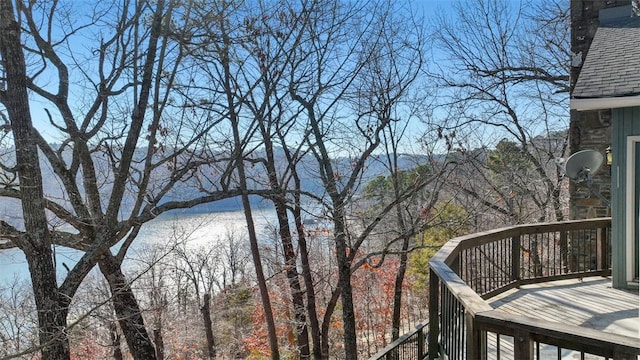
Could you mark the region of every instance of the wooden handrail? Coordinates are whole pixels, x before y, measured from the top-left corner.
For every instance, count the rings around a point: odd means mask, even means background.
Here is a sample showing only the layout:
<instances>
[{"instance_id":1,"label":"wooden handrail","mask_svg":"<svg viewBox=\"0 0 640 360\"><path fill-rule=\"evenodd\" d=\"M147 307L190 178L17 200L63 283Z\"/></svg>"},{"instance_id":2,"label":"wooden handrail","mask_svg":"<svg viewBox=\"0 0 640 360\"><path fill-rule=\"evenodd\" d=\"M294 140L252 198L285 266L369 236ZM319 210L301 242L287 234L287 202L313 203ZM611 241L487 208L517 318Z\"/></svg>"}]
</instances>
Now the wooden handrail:
<instances>
[{"instance_id":1,"label":"wooden handrail","mask_svg":"<svg viewBox=\"0 0 640 360\"><path fill-rule=\"evenodd\" d=\"M430 267L453 293L463 297L467 300L470 307L466 309L472 314L492 308L451 269L450 265L455 262L461 251L507 238L518 237L523 235L538 234L550 232L607 228L611 226L611 217L594 219L566 221L562 222L518 225L457 237L449 241L433 256L429 262ZM578 274L568 276L553 276L554 280L569 277L579 276ZM535 281L536 282L546 281L546 277ZM492 293L494 296L500 294L499 290ZM535 282L529 280L525 283Z\"/></svg>"},{"instance_id":2,"label":"wooden handrail","mask_svg":"<svg viewBox=\"0 0 640 360\"><path fill-rule=\"evenodd\" d=\"M432 270L455 297L465 304L465 309L472 315L481 312L489 311L494 309L475 292L454 272L445 264L440 262L435 262L430 264Z\"/></svg>"},{"instance_id":3,"label":"wooden handrail","mask_svg":"<svg viewBox=\"0 0 640 360\"><path fill-rule=\"evenodd\" d=\"M611 217L601 218L582 220L577 220L549 223L526 224L489 230L487 231L457 237L447 242L432 259L436 261L443 261L449 265L454 258L463 250L487 244L502 239L510 238L516 236L547 233L550 232L580 230L606 228L611 226Z\"/></svg>"}]
</instances>

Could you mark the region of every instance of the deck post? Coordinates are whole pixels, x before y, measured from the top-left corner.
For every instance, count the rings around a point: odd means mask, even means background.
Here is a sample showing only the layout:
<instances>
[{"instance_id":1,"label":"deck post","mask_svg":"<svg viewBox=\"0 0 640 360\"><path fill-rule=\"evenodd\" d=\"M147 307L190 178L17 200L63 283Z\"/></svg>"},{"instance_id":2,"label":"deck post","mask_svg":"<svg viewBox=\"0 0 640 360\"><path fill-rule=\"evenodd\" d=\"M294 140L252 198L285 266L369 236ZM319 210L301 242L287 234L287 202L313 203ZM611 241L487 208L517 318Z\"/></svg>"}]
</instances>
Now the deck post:
<instances>
[{"instance_id":1,"label":"deck post","mask_svg":"<svg viewBox=\"0 0 640 360\"><path fill-rule=\"evenodd\" d=\"M430 268L429 281L429 321L428 350L429 360L435 360L439 354L439 345L438 341L440 328L439 325L439 308L440 286L440 281L438 275Z\"/></svg>"},{"instance_id":2,"label":"deck post","mask_svg":"<svg viewBox=\"0 0 640 360\"><path fill-rule=\"evenodd\" d=\"M419 360L423 360L425 355L425 346L424 327L421 326L418 330L417 334L418 338L417 342L418 346L418 358Z\"/></svg>"},{"instance_id":3,"label":"deck post","mask_svg":"<svg viewBox=\"0 0 640 360\"><path fill-rule=\"evenodd\" d=\"M521 280L520 269L520 254L521 250L520 245L520 236L516 235L511 238L511 281L519 282Z\"/></svg>"},{"instance_id":4,"label":"deck post","mask_svg":"<svg viewBox=\"0 0 640 360\"><path fill-rule=\"evenodd\" d=\"M514 332L514 358L522 360L532 360L534 357L534 351L533 342L531 338L531 334L529 332L516 328Z\"/></svg>"},{"instance_id":5,"label":"deck post","mask_svg":"<svg viewBox=\"0 0 640 360\"><path fill-rule=\"evenodd\" d=\"M487 350L484 332L480 330L478 326L476 325L474 316L468 312L465 313L466 341L466 350L465 359L478 359L483 360L487 359Z\"/></svg>"}]
</instances>

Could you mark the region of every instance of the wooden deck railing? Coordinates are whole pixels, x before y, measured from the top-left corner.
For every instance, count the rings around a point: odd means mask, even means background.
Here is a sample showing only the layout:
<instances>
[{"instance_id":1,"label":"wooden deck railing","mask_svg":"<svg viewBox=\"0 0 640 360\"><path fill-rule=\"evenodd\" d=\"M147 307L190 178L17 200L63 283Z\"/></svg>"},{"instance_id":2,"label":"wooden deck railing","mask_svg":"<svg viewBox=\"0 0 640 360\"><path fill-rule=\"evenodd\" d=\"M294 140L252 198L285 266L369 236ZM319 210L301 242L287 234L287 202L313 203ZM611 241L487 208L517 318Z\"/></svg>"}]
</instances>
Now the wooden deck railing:
<instances>
[{"instance_id":1,"label":"wooden deck railing","mask_svg":"<svg viewBox=\"0 0 640 360\"><path fill-rule=\"evenodd\" d=\"M429 310L430 316L428 342L429 359L444 358L453 359L485 359L489 358L542 359L549 358L551 350L553 358L562 358L567 351L577 351L583 358L588 355L617 359L636 359L640 352L640 346L637 339L564 324L509 314L493 309L485 300L507 290L524 284L587 276L610 274L611 257L610 244L611 218L516 226L460 237L450 241L430 260L430 297Z\"/></svg>"}]
</instances>

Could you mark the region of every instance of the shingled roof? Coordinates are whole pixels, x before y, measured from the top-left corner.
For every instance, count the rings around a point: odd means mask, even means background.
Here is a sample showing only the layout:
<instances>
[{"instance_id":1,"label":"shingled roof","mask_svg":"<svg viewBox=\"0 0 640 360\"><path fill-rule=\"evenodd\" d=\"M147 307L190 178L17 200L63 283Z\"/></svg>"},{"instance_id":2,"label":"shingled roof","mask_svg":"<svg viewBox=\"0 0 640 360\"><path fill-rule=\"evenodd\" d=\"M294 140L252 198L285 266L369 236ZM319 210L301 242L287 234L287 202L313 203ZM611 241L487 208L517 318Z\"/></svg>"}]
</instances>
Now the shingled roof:
<instances>
[{"instance_id":1,"label":"shingled roof","mask_svg":"<svg viewBox=\"0 0 640 360\"><path fill-rule=\"evenodd\" d=\"M595 35L572 94L572 98L577 99L623 97L640 95L640 17L626 17L607 23L601 23Z\"/></svg>"}]
</instances>

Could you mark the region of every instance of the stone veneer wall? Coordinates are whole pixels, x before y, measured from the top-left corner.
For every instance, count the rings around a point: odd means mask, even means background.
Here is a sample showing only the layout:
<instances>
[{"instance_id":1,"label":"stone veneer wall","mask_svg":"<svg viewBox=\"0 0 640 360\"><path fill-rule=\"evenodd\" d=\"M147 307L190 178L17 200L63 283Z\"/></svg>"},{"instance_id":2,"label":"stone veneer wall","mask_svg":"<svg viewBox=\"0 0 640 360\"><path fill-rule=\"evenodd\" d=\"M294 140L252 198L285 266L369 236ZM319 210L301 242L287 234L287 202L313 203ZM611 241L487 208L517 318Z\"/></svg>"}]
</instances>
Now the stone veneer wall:
<instances>
[{"instance_id":1,"label":"stone veneer wall","mask_svg":"<svg viewBox=\"0 0 640 360\"><path fill-rule=\"evenodd\" d=\"M602 111L593 111L579 112L572 115L570 139L571 143L571 153L587 149L600 151L604 156L607 147L611 144L611 110L604 110ZM610 208L600 200L597 196L592 194L585 183L576 184L570 181L569 187L570 201L570 219L583 219L599 217L611 216ZM594 189L608 199L611 199L611 168L605 163L593 177Z\"/></svg>"},{"instance_id":2,"label":"stone veneer wall","mask_svg":"<svg viewBox=\"0 0 640 360\"><path fill-rule=\"evenodd\" d=\"M598 16L600 9L621 6L629 5L632 0L570 0L571 24L571 48L572 54L570 76L572 90L578 77L580 70L599 24ZM572 154L578 151L587 149L598 150L604 154L605 149L611 144L611 111L609 110L579 112L572 110L570 116L570 150ZM610 209L589 191L585 184L569 184L570 203L570 219L577 219L610 216ZM610 200L611 179L609 166L605 164L594 177L594 188Z\"/></svg>"}]
</instances>

